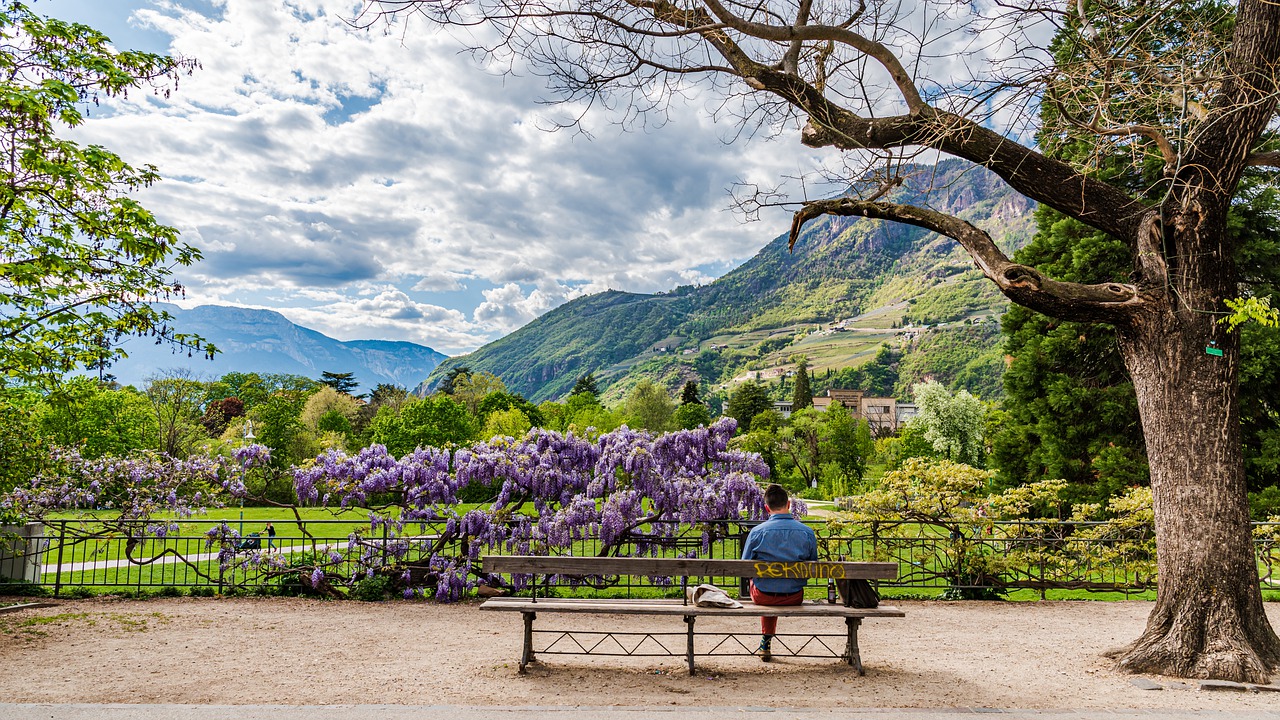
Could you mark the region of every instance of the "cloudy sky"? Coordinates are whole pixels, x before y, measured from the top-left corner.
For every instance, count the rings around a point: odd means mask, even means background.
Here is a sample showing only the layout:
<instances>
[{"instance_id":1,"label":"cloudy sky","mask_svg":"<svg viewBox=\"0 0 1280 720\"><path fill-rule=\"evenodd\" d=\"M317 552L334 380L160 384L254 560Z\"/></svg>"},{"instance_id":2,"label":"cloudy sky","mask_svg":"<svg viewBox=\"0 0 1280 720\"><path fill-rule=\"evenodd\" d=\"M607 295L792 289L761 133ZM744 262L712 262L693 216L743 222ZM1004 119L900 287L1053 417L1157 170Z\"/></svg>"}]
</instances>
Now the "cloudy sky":
<instances>
[{"instance_id":1,"label":"cloudy sky","mask_svg":"<svg viewBox=\"0 0 1280 720\"><path fill-rule=\"evenodd\" d=\"M95 109L75 138L108 146L133 163L153 163L165 179L142 196L144 203L204 253L204 261L181 274L191 293L186 304L226 304L277 309L292 320L340 339L398 339L419 342L450 354L465 352L511 331L573 297L610 288L646 293L710 281L748 258L788 226L781 212L750 224L728 210L728 188L737 181L768 183L803 172L823 160L792 137L731 143L737 128L713 122L708 108L696 98L674 108L671 120L660 128L621 131L606 112L587 115L589 134L543 130L571 110L538 103L547 96L540 77L504 76L481 69L454 38L419 23L391 32L352 29L347 23L359 3L351 0L40 0L32 6L40 13L90 24L110 35L117 46L195 57L202 66L167 100L141 92Z\"/></svg>"}]
</instances>

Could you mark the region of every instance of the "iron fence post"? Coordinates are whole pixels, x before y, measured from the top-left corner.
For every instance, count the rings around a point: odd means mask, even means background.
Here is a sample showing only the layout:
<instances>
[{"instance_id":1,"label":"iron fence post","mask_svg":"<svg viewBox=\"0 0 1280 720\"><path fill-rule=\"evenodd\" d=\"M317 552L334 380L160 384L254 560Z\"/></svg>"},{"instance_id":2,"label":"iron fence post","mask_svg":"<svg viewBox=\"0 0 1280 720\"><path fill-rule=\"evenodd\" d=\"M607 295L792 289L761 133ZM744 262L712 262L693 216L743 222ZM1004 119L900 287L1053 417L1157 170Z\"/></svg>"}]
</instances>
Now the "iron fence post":
<instances>
[{"instance_id":1,"label":"iron fence post","mask_svg":"<svg viewBox=\"0 0 1280 720\"><path fill-rule=\"evenodd\" d=\"M1040 597L1041 601L1046 600L1045 572L1045 568L1048 558L1048 550L1045 533L1041 533L1038 537L1039 545L1038 559L1040 580Z\"/></svg>"},{"instance_id":2,"label":"iron fence post","mask_svg":"<svg viewBox=\"0 0 1280 720\"><path fill-rule=\"evenodd\" d=\"M66 534L66 519L59 521L60 530L59 531L59 541L57 557L57 564L56 568L54 597L59 597L62 581L62 564L64 553Z\"/></svg>"}]
</instances>

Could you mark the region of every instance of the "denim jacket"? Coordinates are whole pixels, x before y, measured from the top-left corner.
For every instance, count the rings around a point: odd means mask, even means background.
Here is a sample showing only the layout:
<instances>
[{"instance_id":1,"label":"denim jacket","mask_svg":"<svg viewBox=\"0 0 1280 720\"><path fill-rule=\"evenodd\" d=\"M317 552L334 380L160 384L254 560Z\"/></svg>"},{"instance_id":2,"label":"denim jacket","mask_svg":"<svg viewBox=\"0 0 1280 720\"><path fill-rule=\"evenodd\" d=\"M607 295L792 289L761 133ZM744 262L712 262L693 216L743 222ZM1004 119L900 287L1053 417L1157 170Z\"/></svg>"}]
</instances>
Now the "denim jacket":
<instances>
[{"instance_id":1,"label":"denim jacket","mask_svg":"<svg viewBox=\"0 0 1280 720\"><path fill-rule=\"evenodd\" d=\"M817 560L817 545L815 531L795 519L790 513L778 513L772 515L764 522L749 531L741 559L788 562ZM765 592L790 594L802 590L806 583L806 579L792 578L756 578L753 582L758 589Z\"/></svg>"}]
</instances>

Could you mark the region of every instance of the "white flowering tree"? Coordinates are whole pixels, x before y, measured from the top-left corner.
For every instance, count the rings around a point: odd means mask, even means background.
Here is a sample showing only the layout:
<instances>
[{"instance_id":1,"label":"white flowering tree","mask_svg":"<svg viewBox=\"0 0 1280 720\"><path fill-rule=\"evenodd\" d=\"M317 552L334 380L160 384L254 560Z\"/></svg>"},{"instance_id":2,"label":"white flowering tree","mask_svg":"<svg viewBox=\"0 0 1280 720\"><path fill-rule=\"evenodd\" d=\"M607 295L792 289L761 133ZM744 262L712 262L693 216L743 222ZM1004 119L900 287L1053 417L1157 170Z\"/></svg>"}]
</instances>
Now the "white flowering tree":
<instances>
[{"instance_id":1,"label":"white flowering tree","mask_svg":"<svg viewBox=\"0 0 1280 720\"><path fill-rule=\"evenodd\" d=\"M981 400L962 389L953 394L936 381L913 385L913 397L919 413L909 423L923 430L923 437L938 453L950 460L976 466L984 465L983 432L985 409Z\"/></svg>"}]
</instances>

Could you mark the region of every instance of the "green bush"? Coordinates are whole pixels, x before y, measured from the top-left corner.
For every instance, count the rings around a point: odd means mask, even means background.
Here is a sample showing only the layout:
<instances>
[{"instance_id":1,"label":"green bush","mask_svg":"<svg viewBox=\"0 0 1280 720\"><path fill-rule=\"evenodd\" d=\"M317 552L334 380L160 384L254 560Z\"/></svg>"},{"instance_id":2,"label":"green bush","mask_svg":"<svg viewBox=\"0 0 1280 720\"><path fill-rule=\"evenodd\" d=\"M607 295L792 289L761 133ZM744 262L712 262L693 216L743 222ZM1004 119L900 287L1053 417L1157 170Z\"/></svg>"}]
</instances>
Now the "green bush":
<instances>
[{"instance_id":1,"label":"green bush","mask_svg":"<svg viewBox=\"0 0 1280 720\"><path fill-rule=\"evenodd\" d=\"M181 588L174 586L164 586L154 593L156 597L182 597L184 594Z\"/></svg>"},{"instance_id":2,"label":"green bush","mask_svg":"<svg viewBox=\"0 0 1280 720\"><path fill-rule=\"evenodd\" d=\"M324 556L306 552L291 554L288 558L287 563L290 570L280 575L277 579L279 594L296 596L315 595L320 595L303 576L309 577L313 568L318 564L325 562Z\"/></svg>"},{"instance_id":3,"label":"green bush","mask_svg":"<svg viewBox=\"0 0 1280 720\"><path fill-rule=\"evenodd\" d=\"M192 597L212 597L217 594L214 587L205 585L206 586L194 586L189 589L189 595Z\"/></svg>"},{"instance_id":4,"label":"green bush","mask_svg":"<svg viewBox=\"0 0 1280 720\"><path fill-rule=\"evenodd\" d=\"M84 599L94 597L95 593L88 587L82 586L75 586L67 589L63 594L66 597L73 599Z\"/></svg>"},{"instance_id":5,"label":"green bush","mask_svg":"<svg viewBox=\"0 0 1280 720\"><path fill-rule=\"evenodd\" d=\"M381 575L375 575L359 581L353 586L349 594L352 599L370 602L383 601L391 587L390 579Z\"/></svg>"},{"instance_id":6,"label":"green bush","mask_svg":"<svg viewBox=\"0 0 1280 720\"><path fill-rule=\"evenodd\" d=\"M31 583L19 581L8 581L0 580L0 596L35 597L46 597L50 594L48 589L42 586Z\"/></svg>"}]
</instances>

